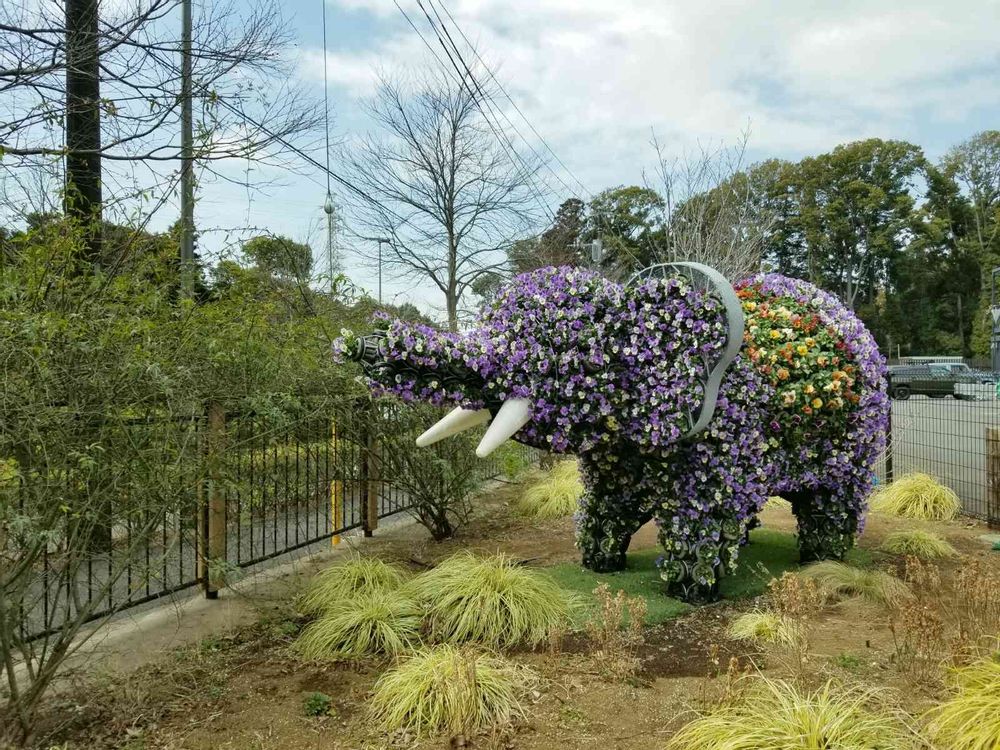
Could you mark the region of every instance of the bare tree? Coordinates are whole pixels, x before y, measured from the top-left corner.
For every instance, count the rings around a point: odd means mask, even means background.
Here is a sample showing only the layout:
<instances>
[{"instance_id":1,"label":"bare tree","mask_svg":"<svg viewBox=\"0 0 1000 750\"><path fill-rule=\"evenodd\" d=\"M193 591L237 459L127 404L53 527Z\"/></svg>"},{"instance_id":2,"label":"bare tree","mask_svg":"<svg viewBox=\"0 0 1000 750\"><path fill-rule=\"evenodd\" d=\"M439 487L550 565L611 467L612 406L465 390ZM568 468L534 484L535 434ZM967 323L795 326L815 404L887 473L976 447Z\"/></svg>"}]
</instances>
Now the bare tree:
<instances>
[{"instance_id":1,"label":"bare tree","mask_svg":"<svg viewBox=\"0 0 1000 750\"><path fill-rule=\"evenodd\" d=\"M695 261L714 267L731 280L740 279L758 271L769 236L776 222L776 216L769 205L769 191L752 169L746 169L745 160L748 137L746 131L735 146L712 149L701 148L694 156L668 158L661 143L654 136L653 143L657 156L656 182L665 204L665 234L656 252L658 262Z\"/></svg>"},{"instance_id":2,"label":"bare tree","mask_svg":"<svg viewBox=\"0 0 1000 750\"><path fill-rule=\"evenodd\" d=\"M383 259L387 269L407 278L429 281L443 294L450 328L457 331L460 302L481 277L506 269L506 250L534 224L540 196L534 182L539 163L518 153L510 137L498 130L498 122L482 113L490 94L443 75L427 73L413 79L381 77L379 89L367 108L382 132L366 136L343 154L353 182L365 195L352 205L356 223L368 234L390 239Z\"/></svg>"},{"instance_id":3,"label":"bare tree","mask_svg":"<svg viewBox=\"0 0 1000 750\"><path fill-rule=\"evenodd\" d=\"M171 174L181 156L180 130L181 86L179 0L124 0L108 10L96 0L57 0L41 3L0 3L0 94L6 105L0 127L0 169L16 186L20 172L63 166L65 212L81 221L100 224L100 209L116 202L156 199L175 187ZM212 164L225 159L253 157L257 161L279 161L287 139L312 129L319 122L309 99L285 83L292 78L283 56L291 37L275 2L247 5L233 1L197 5L192 46L195 125L194 159L206 170L218 175ZM16 201L2 207L9 216L17 214ZM99 247L99 236L90 250Z\"/></svg>"}]
</instances>

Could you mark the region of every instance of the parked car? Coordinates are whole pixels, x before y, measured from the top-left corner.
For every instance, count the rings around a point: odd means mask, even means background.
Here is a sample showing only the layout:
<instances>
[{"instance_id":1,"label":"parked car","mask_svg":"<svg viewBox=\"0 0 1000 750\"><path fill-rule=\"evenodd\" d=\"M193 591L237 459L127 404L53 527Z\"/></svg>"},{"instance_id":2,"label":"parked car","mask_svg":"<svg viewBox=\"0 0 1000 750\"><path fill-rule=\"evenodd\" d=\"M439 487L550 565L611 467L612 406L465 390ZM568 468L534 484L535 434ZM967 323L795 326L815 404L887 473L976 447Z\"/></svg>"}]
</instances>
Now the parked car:
<instances>
[{"instance_id":1,"label":"parked car","mask_svg":"<svg viewBox=\"0 0 1000 750\"><path fill-rule=\"evenodd\" d=\"M950 373L958 378L958 382L982 384L993 384L997 382L997 374L988 370L975 369L964 363L956 362L942 362L940 363L929 363L934 366L947 368Z\"/></svg>"},{"instance_id":2,"label":"parked car","mask_svg":"<svg viewBox=\"0 0 1000 750\"><path fill-rule=\"evenodd\" d=\"M889 367L889 395L896 400L906 400L912 395L925 395L931 398L943 398L950 396L960 400L965 397L956 391L956 384L960 382L960 376L954 374L942 364L898 365Z\"/></svg>"}]
</instances>

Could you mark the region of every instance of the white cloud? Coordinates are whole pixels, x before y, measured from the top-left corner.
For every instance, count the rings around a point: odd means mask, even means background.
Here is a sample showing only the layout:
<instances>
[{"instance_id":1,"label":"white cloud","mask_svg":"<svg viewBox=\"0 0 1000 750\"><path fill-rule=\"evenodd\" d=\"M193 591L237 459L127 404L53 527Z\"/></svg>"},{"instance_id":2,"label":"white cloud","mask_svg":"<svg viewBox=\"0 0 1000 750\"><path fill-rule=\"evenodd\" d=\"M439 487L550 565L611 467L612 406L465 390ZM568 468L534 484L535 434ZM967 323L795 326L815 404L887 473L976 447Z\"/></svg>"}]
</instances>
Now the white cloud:
<instances>
[{"instance_id":1,"label":"white cloud","mask_svg":"<svg viewBox=\"0 0 1000 750\"><path fill-rule=\"evenodd\" d=\"M805 2L801 0L747 0L743 2L667 2L660 0L453 0L447 4L459 25L500 71L512 94L539 130L563 149L592 160L620 150L622 138L632 142L632 159L641 161L651 127L682 148L697 142L731 139L751 120L754 147L759 152L793 154L828 148L844 140L905 129L909 117L955 122L992 103L1000 92L1000 48L993 37L1000 20L998 0L912 0L904 5L895 0ZM356 63L413 64L427 53L418 43L401 45L394 5L383 0L336 0L335 5L373 12L394 31L381 45L353 59ZM412 1L403 4L420 28L422 14ZM589 169L575 159L574 169Z\"/></svg>"},{"instance_id":2,"label":"white cloud","mask_svg":"<svg viewBox=\"0 0 1000 750\"><path fill-rule=\"evenodd\" d=\"M796 157L862 137L906 138L929 148L931 155L983 128L995 127L1000 108L1000 47L993 38L1000 23L1000 0L711 0L433 0L451 14L495 70L514 100L560 157L591 190L642 180L642 170L652 165L651 131L678 155L708 143L733 142L750 123L752 157ZM373 92L378 68L411 70L431 56L390 0L327 0L333 8L367 16L376 33L361 47L340 48L332 35L327 72L337 102L336 117L341 134L348 139L366 128L352 102ZM311 222L318 209L311 193L319 187L305 182L306 204L255 202L255 213L289 234ZM305 48L299 58L299 76L314 85L323 81L322 49ZM399 0L431 43L437 45L415 0ZM393 290L426 302L435 295L400 284ZM506 111L527 137L531 133L509 106ZM548 177L560 199L567 191ZM372 287L372 279L357 267L362 282Z\"/></svg>"}]
</instances>

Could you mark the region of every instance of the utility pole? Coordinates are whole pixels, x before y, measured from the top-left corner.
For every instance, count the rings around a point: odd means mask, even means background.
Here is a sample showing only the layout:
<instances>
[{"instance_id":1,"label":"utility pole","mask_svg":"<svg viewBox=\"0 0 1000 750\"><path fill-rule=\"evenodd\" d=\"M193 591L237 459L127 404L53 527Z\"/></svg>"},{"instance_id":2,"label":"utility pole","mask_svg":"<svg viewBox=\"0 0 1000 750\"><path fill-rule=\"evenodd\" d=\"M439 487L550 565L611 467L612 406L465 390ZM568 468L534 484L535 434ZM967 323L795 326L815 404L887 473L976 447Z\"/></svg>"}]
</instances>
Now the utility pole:
<instances>
[{"instance_id":1,"label":"utility pole","mask_svg":"<svg viewBox=\"0 0 1000 750\"><path fill-rule=\"evenodd\" d=\"M192 83L192 0L182 0L182 48L181 71L181 212L180 235L180 264L182 292L185 297L192 297L194 289L194 189L193 140Z\"/></svg>"},{"instance_id":2,"label":"utility pole","mask_svg":"<svg viewBox=\"0 0 1000 750\"><path fill-rule=\"evenodd\" d=\"M383 299L382 294L382 266L383 258L382 249L383 243L392 244L392 238L382 237L361 237L361 239L372 242L376 242L378 245L377 268L378 268L378 301L381 305Z\"/></svg>"},{"instance_id":3,"label":"utility pole","mask_svg":"<svg viewBox=\"0 0 1000 750\"><path fill-rule=\"evenodd\" d=\"M65 0L66 86L65 127L66 145L64 207L66 214L76 220L83 232L83 244L87 260L96 264L100 262L102 238L101 132L100 95L99 25L99 0Z\"/></svg>"}]
</instances>

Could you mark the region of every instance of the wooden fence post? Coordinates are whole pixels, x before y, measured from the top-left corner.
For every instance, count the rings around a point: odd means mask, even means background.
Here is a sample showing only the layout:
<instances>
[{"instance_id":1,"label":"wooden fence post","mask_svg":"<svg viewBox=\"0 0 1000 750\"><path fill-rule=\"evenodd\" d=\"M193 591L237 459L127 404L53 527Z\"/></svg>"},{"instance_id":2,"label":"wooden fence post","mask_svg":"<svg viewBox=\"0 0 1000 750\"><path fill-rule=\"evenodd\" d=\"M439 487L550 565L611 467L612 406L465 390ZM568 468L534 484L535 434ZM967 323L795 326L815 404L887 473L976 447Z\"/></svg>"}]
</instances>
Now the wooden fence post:
<instances>
[{"instance_id":1,"label":"wooden fence post","mask_svg":"<svg viewBox=\"0 0 1000 750\"><path fill-rule=\"evenodd\" d=\"M224 408L217 402L211 402L208 407L206 441L208 478L203 505L203 549L200 558L200 572L206 598L216 599L220 589L225 586L225 565L227 557L227 525L226 498L223 485L223 470L225 451L226 418Z\"/></svg>"},{"instance_id":2,"label":"wooden fence post","mask_svg":"<svg viewBox=\"0 0 1000 750\"><path fill-rule=\"evenodd\" d=\"M987 502L986 513L988 525L992 528L1000 528L1000 428L987 427L986 432L987 460Z\"/></svg>"}]
</instances>

